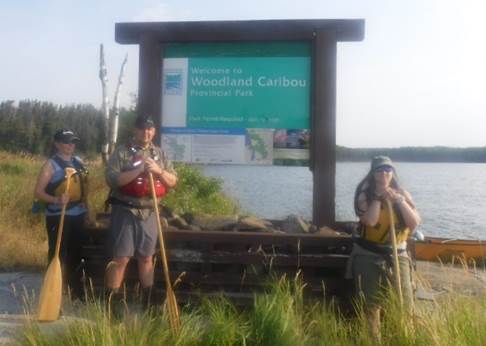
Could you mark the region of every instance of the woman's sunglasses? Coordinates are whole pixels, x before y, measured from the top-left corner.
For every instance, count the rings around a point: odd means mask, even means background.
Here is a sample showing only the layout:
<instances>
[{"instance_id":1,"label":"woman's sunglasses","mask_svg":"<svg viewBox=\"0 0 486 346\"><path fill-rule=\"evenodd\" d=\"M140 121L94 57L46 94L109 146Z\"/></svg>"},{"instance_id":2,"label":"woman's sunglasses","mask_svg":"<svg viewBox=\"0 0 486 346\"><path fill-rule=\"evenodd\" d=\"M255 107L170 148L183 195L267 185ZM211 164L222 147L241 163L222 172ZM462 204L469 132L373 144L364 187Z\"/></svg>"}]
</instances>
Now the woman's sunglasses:
<instances>
[{"instance_id":1,"label":"woman's sunglasses","mask_svg":"<svg viewBox=\"0 0 486 346\"><path fill-rule=\"evenodd\" d=\"M381 166L383 167L379 167L374 170L374 172L384 172L388 173L393 172L393 168L389 166Z\"/></svg>"}]
</instances>

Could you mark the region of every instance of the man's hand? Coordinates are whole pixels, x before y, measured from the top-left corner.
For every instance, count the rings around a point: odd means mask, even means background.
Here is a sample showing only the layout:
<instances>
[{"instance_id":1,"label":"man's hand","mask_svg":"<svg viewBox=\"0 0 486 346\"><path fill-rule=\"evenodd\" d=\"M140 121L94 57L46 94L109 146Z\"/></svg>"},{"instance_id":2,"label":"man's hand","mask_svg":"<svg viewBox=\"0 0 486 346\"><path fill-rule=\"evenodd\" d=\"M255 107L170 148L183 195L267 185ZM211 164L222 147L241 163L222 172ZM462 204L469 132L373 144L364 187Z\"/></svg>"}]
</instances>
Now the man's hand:
<instances>
[{"instance_id":1,"label":"man's hand","mask_svg":"<svg viewBox=\"0 0 486 346\"><path fill-rule=\"evenodd\" d=\"M146 158L145 161L145 168L147 171L157 175L161 175L162 174L162 170L155 160L154 160L151 158Z\"/></svg>"}]
</instances>

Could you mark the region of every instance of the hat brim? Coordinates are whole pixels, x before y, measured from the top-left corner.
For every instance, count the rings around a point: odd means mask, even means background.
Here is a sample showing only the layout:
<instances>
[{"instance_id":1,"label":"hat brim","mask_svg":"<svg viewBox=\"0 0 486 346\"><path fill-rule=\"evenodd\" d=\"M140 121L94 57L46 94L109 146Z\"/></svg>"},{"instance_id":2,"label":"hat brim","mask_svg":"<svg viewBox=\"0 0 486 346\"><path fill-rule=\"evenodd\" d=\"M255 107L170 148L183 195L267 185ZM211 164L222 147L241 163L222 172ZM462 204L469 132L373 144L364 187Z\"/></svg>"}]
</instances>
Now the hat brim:
<instances>
[{"instance_id":1,"label":"hat brim","mask_svg":"<svg viewBox=\"0 0 486 346\"><path fill-rule=\"evenodd\" d=\"M57 142L65 144L75 144L79 142L80 140L81 139L75 136L73 136L69 138L64 138L57 141Z\"/></svg>"},{"instance_id":2,"label":"hat brim","mask_svg":"<svg viewBox=\"0 0 486 346\"><path fill-rule=\"evenodd\" d=\"M146 124L148 125L135 126L136 129L143 130L151 128L155 128L155 126L153 125Z\"/></svg>"},{"instance_id":3,"label":"hat brim","mask_svg":"<svg viewBox=\"0 0 486 346\"><path fill-rule=\"evenodd\" d=\"M394 166L389 164L382 164L380 165L379 165L373 168L373 171L375 171L379 169L384 167L388 167L394 169Z\"/></svg>"}]
</instances>

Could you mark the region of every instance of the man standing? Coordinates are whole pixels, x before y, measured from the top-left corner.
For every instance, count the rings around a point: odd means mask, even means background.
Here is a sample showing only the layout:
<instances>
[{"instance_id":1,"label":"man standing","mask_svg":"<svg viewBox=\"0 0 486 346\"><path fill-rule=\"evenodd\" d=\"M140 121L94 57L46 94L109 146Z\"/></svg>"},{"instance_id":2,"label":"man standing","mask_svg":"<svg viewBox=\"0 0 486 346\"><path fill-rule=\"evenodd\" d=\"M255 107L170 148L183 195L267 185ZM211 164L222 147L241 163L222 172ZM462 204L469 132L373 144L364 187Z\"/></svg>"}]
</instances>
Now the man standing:
<instances>
[{"instance_id":1,"label":"man standing","mask_svg":"<svg viewBox=\"0 0 486 346\"><path fill-rule=\"evenodd\" d=\"M151 192L149 174L153 174L156 195L159 199L166 193L166 189L174 187L177 181L177 177L172 165L163 151L152 143L155 133L155 124L148 116L136 118L133 139L127 144L117 147L109 159L106 169L106 180L111 189L109 201L112 205L110 232L110 238L112 250L112 260L107 270L106 284L108 289L107 294L107 301L121 300L122 295L120 289L124 276L125 270L130 258L135 257L138 263L138 273L142 291L142 304L147 308L150 302L150 295L153 284L153 260L158 234L156 217Z\"/></svg>"}]
</instances>

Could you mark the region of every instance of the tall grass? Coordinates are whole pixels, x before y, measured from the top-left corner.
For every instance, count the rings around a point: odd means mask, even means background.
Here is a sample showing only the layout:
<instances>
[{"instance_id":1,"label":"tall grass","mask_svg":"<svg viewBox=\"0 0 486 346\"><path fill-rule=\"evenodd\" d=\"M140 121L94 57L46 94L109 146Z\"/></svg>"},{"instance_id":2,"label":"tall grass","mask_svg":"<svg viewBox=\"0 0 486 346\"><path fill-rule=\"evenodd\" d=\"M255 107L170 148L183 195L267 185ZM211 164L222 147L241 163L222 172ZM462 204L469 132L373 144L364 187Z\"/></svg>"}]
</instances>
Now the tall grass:
<instances>
[{"instance_id":1,"label":"tall grass","mask_svg":"<svg viewBox=\"0 0 486 346\"><path fill-rule=\"evenodd\" d=\"M69 327L54 334L42 333L38 325L32 324L25 329L23 335L19 337L19 342L25 345L210 345L342 345L377 345L378 341L371 336L362 307L358 304L354 315L342 315L338 307L331 302L303 300L304 285L299 278L292 280L282 278L271 284L267 292L256 295L251 308L239 310L222 296L205 300L198 306L187 306L182 309L181 317L182 327L180 334L172 335L166 313L161 309L152 314L131 313L121 321L108 318L98 303L88 304L80 315L85 319L74 321ZM451 294L436 302L419 302L413 314L409 314L401 308L394 293L390 292L391 297L385 302L382 323L382 345L421 345L428 346L483 345L486 338L486 296L474 298Z\"/></svg>"},{"instance_id":2,"label":"tall grass","mask_svg":"<svg viewBox=\"0 0 486 346\"><path fill-rule=\"evenodd\" d=\"M47 236L44 227L44 214L32 214L33 192L38 172L46 158L27 154L12 154L0 150L0 271L20 269L42 269L46 267L47 253ZM181 164L176 167L179 178L178 186L170 192L164 204L181 214L186 212L216 214L231 214L238 210L237 204L221 193L221 181L213 178L206 178L198 169ZM87 162L89 173L89 203L91 216L94 220L95 214L103 211L105 201L109 191L104 179L104 169L99 159Z\"/></svg>"},{"instance_id":3,"label":"tall grass","mask_svg":"<svg viewBox=\"0 0 486 346\"><path fill-rule=\"evenodd\" d=\"M43 218L39 215L32 214L31 209L33 198L33 191L36 178L42 163L42 158L21 154L13 155L0 151L0 270L6 270L18 267L31 268L38 268L45 265L46 258L47 244L43 228Z\"/></svg>"}]
</instances>

